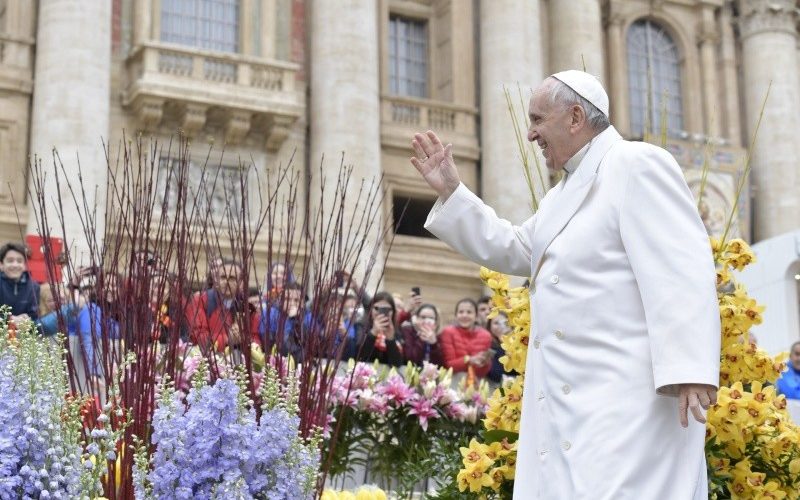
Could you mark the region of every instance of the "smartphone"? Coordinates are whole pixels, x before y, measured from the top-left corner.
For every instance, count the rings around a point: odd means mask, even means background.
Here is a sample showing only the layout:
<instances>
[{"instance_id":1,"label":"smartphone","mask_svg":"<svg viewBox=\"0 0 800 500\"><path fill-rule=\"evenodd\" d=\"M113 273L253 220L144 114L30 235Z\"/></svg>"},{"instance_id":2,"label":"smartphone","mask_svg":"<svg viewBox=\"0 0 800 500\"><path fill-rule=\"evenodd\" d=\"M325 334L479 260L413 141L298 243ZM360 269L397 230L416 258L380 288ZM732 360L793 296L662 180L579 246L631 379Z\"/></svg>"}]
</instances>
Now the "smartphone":
<instances>
[{"instance_id":1,"label":"smartphone","mask_svg":"<svg viewBox=\"0 0 800 500\"><path fill-rule=\"evenodd\" d=\"M392 308L388 306L384 306L382 307L376 307L376 312L381 315L389 317L390 316L392 312Z\"/></svg>"},{"instance_id":2,"label":"smartphone","mask_svg":"<svg viewBox=\"0 0 800 500\"><path fill-rule=\"evenodd\" d=\"M416 287L412 287L411 290L414 295L420 296L421 294L421 290L419 286L414 286Z\"/></svg>"}]
</instances>

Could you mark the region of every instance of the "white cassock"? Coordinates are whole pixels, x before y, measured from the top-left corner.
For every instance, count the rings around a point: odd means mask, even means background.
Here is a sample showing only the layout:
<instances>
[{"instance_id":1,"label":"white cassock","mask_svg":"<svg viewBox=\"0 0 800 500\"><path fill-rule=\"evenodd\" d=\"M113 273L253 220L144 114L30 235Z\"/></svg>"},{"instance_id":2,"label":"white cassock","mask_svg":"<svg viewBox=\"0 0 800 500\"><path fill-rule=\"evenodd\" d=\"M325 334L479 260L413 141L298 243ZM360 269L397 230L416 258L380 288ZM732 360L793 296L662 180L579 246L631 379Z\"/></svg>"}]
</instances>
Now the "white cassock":
<instances>
[{"instance_id":1,"label":"white cassock","mask_svg":"<svg viewBox=\"0 0 800 500\"><path fill-rule=\"evenodd\" d=\"M624 141L612 126L594 138L574 173L551 189L542 200L538 212L519 227L501 219L462 184L444 203L437 202L424 227L470 259L498 272L533 277L529 295L532 314L514 495L514 499L675 500L707 499L707 480L704 447L705 426L690 417L688 430L680 427L676 383L719 384L720 328L714 269L709 240L679 166L669 153L650 144Z\"/></svg>"}]
</instances>

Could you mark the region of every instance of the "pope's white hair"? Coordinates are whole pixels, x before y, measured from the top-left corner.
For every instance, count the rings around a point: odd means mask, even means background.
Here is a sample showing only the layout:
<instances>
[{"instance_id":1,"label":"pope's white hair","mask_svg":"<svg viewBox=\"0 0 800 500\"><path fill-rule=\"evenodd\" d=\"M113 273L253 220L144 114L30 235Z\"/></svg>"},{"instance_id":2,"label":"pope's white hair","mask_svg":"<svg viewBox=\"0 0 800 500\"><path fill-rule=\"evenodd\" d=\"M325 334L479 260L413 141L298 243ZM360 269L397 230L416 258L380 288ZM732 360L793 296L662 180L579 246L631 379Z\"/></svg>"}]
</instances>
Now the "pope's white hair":
<instances>
[{"instance_id":1,"label":"pope's white hair","mask_svg":"<svg viewBox=\"0 0 800 500\"><path fill-rule=\"evenodd\" d=\"M552 105L564 108L578 104L583 108L586 115L586 121L593 130L602 131L610 125L609 119L606 115L590 102L564 83L556 78L548 78L551 82L548 92L550 101Z\"/></svg>"}]
</instances>

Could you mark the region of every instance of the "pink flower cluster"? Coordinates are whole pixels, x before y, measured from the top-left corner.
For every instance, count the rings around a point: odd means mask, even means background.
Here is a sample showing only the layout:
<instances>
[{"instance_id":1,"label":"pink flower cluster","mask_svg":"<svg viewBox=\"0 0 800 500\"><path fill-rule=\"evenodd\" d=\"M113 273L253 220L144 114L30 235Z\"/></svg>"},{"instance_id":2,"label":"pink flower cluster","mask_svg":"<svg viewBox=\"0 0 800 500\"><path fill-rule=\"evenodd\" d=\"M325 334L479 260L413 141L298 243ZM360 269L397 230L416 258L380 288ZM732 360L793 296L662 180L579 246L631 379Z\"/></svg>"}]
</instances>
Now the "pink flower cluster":
<instances>
[{"instance_id":1,"label":"pink flower cluster","mask_svg":"<svg viewBox=\"0 0 800 500\"><path fill-rule=\"evenodd\" d=\"M432 364L426 363L421 369L411 366L404 367L403 375L393 370L379 370L375 365L364 363L356 363L347 373L335 377L332 382L330 401L333 407L345 405L357 410L387 417L391 412L403 412L417 417L420 427L427 432L430 419L447 418L463 422L475 423L484 415L487 408L486 390L453 387L451 372Z\"/></svg>"}]
</instances>

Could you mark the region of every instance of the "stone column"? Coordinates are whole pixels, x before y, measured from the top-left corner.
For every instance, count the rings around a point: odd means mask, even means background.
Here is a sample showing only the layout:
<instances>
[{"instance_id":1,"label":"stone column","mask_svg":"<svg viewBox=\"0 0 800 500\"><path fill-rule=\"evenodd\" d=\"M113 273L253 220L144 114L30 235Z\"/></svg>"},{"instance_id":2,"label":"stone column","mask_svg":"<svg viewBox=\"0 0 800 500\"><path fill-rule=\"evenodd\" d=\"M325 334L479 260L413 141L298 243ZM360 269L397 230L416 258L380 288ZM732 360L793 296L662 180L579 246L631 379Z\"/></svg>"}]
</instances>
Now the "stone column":
<instances>
[{"instance_id":1,"label":"stone column","mask_svg":"<svg viewBox=\"0 0 800 500\"><path fill-rule=\"evenodd\" d=\"M733 28L732 9L731 4L726 4L723 8L720 20L721 46L722 71L725 93L725 99L724 106L726 118L725 122L726 126L725 133L734 146L742 144L741 116L739 95L736 44Z\"/></svg>"},{"instance_id":2,"label":"stone column","mask_svg":"<svg viewBox=\"0 0 800 500\"><path fill-rule=\"evenodd\" d=\"M76 204L65 185L70 182L79 194L78 161L87 199L78 201L90 207L97 203L97 218L98 244L102 244L107 168L102 142L109 134L111 42L111 0L99 0L88 2L81 0L40 0L39 5L31 133L31 154L38 156L47 175L45 201L55 207L54 199L59 195L54 179L53 147L57 150L66 171L66 178L59 168L66 234L62 235L55 212L47 212L53 236L65 237L65 242L71 246L71 257L79 261L87 258L88 245L77 213ZM37 232L35 202L32 202L28 223L28 233Z\"/></svg>"},{"instance_id":3,"label":"stone column","mask_svg":"<svg viewBox=\"0 0 800 500\"><path fill-rule=\"evenodd\" d=\"M740 28L742 43L745 100L748 136L752 136L767 89L771 81L771 88L753 153L752 164L752 177L755 193L755 240L761 240L782 234L800 227L800 178L798 164L800 149L796 134L800 127L800 84L796 49L797 43L795 1L791 0L740 0Z\"/></svg>"},{"instance_id":4,"label":"stone column","mask_svg":"<svg viewBox=\"0 0 800 500\"><path fill-rule=\"evenodd\" d=\"M603 81L605 77L605 61L600 2L596 0L549 0L547 8L550 26L549 35L550 35L549 72L553 73L564 70L573 69L582 70L584 61L586 71L597 76Z\"/></svg>"},{"instance_id":5,"label":"stone column","mask_svg":"<svg viewBox=\"0 0 800 500\"><path fill-rule=\"evenodd\" d=\"M522 0L480 0L480 84L481 136L481 175L482 197L499 215L519 224L531 216L530 193L524 177L511 119L503 91L503 85L509 89L513 98L515 115L524 127L531 89L537 87L543 79L540 31L539 6L538 1ZM546 186L538 186L542 191L548 187L548 173L544 161L540 158L541 171ZM525 110L519 108L518 83L522 90ZM534 172L534 178L538 180L538 175Z\"/></svg>"},{"instance_id":6,"label":"stone column","mask_svg":"<svg viewBox=\"0 0 800 500\"><path fill-rule=\"evenodd\" d=\"M702 17L700 31L698 38L702 76L704 105L704 126L706 135L718 139L722 133L721 121L722 115L718 112L721 108L720 92L716 51L720 38L716 25L713 6L705 5L702 11Z\"/></svg>"},{"instance_id":7,"label":"stone column","mask_svg":"<svg viewBox=\"0 0 800 500\"><path fill-rule=\"evenodd\" d=\"M153 16L151 3L147 1L139 1L134 3L134 10L133 15L134 19L133 40L133 46L137 47L150 41L151 40L152 20Z\"/></svg>"},{"instance_id":8,"label":"stone column","mask_svg":"<svg viewBox=\"0 0 800 500\"><path fill-rule=\"evenodd\" d=\"M612 14L607 20L609 63L609 82L607 88L610 100L610 116L611 122L622 135L630 135L630 123L627 62L625 57L626 51L626 45L624 33L624 20L619 14Z\"/></svg>"},{"instance_id":9,"label":"stone column","mask_svg":"<svg viewBox=\"0 0 800 500\"><path fill-rule=\"evenodd\" d=\"M346 209L351 217L357 209L353 203L362 179L367 183L376 182L381 174L381 158L378 31L378 1L344 0L333 2L326 0L312 0L310 15L310 143L309 169L312 175L308 194L312 215L320 202L320 187L319 164L324 154L324 173L328 177L322 198L323 206L330 212L337 172L344 152L344 164L354 166L348 195L351 199Z\"/></svg>"}]
</instances>

